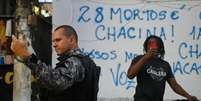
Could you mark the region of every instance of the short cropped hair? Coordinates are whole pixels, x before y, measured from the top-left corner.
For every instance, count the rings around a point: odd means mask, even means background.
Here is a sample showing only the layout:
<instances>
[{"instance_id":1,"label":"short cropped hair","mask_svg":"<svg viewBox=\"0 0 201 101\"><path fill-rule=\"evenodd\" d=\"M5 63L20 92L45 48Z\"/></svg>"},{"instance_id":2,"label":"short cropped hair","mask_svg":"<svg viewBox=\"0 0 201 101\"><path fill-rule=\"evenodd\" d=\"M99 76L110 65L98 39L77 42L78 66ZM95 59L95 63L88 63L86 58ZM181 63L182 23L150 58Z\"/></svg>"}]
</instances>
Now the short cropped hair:
<instances>
[{"instance_id":1,"label":"short cropped hair","mask_svg":"<svg viewBox=\"0 0 201 101\"><path fill-rule=\"evenodd\" d=\"M58 27L53 31L57 31L59 29L63 28L66 36L68 37L73 36L75 37L76 41L77 44L78 42L78 37L77 33L73 27L69 25L62 25Z\"/></svg>"}]
</instances>

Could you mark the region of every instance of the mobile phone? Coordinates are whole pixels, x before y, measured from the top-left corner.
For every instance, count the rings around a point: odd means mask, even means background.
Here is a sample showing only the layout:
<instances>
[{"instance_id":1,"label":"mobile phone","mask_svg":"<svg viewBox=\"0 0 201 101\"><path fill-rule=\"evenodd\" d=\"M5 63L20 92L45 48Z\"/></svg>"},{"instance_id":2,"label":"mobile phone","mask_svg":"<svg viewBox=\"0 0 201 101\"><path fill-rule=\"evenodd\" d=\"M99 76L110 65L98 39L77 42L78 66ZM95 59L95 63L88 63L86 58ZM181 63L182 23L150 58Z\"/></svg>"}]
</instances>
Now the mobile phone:
<instances>
[{"instance_id":1,"label":"mobile phone","mask_svg":"<svg viewBox=\"0 0 201 101\"><path fill-rule=\"evenodd\" d=\"M149 47L149 49L158 49L158 46L156 40L150 40Z\"/></svg>"}]
</instances>

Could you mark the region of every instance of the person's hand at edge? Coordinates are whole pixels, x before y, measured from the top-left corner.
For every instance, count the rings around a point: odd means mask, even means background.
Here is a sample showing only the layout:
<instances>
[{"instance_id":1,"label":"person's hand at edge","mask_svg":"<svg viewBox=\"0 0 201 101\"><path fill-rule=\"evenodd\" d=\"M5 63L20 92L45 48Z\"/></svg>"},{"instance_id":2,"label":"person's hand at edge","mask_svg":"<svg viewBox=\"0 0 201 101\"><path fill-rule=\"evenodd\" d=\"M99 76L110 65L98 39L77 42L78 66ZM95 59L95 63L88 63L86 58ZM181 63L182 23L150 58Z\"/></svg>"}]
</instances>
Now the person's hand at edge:
<instances>
[{"instance_id":1,"label":"person's hand at edge","mask_svg":"<svg viewBox=\"0 0 201 101\"><path fill-rule=\"evenodd\" d=\"M188 101L199 101L197 97L195 96L190 96L188 99Z\"/></svg>"}]
</instances>

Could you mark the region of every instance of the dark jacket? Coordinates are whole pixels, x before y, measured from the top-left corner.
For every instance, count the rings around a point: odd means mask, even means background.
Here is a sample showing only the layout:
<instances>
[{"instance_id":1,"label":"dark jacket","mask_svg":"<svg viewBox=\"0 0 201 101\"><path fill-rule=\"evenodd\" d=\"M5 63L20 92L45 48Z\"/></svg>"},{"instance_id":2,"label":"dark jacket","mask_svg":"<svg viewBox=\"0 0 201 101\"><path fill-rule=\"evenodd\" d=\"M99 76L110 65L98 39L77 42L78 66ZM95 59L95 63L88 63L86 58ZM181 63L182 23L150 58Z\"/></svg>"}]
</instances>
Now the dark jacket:
<instances>
[{"instance_id":1,"label":"dark jacket","mask_svg":"<svg viewBox=\"0 0 201 101\"><path fill-rule=\"evenodd\" d=\"M91 64L95 64L91 59L81 54L82 53L78 50L72 50L72 51L59 57L59 59L58 57L59 63L57 63L55 68L53 69L49 66L46 65L36 58L35 54L26 59L24 63L32 70L32 72L36 74L37 83L41 86L36 85L39 87L40 95L39 93L40 99L39 101L96 101L97 99L97 91L94 95L94 90L93 73ZM37 100L31 100L33 101L37 101Z\"/></svg>"}]
</instances>

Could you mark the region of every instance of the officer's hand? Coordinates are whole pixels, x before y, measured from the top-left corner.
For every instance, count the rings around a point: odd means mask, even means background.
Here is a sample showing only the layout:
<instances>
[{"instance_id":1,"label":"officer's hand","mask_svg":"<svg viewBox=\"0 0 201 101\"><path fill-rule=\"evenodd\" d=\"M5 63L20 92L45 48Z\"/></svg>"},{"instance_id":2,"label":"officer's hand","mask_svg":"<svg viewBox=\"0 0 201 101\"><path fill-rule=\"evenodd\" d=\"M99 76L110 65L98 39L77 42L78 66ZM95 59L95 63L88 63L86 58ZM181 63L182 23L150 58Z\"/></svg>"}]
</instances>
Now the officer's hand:
<instances>
[{"instance_id":1,"label":"officer's hand","mask_svg":"<svg viewBox=\"0 0 201 101\"><path fill-rule=\"evenodd\" d=\"M12 36L11 49L15 55L22 57L26 57L31 55L31 54L30 52L29 54L27 41L25 36L24 34L21 38L17 39L14 35Z\"/></svg>"}]
</instances>

